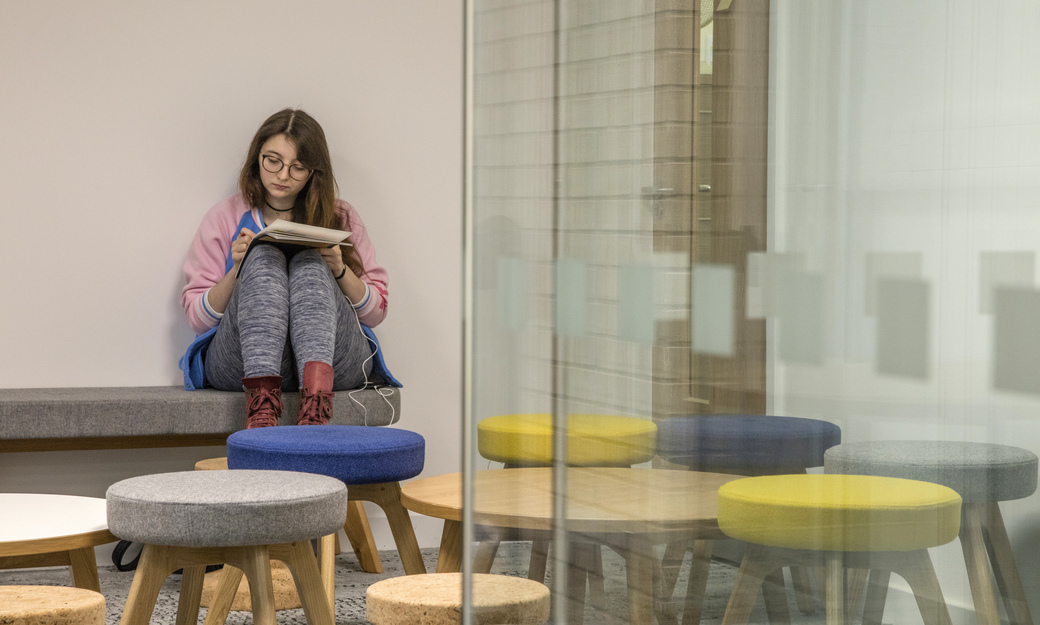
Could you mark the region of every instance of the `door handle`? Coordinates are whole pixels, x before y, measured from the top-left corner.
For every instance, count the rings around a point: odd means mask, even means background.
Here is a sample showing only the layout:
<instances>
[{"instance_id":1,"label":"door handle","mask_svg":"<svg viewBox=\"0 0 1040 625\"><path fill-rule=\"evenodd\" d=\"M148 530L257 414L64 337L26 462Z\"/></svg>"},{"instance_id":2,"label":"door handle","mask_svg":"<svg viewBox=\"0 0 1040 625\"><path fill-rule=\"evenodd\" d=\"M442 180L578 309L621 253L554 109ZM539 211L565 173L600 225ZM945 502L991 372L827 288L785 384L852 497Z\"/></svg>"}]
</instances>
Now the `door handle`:
<instances>
[{"instance_id":1,"label":"door handle","mask_svg":"<svg viewBox=\"0 0 1040 625\"><path fill-rule=\"evenodd\" d=\"M673 197L677 195L675 188L670 187L646 186L640 189L644 197L650 197L652 210L655 217L659 217L663 211L661 203L661 199Z\"/></svg>"}]
</instances>

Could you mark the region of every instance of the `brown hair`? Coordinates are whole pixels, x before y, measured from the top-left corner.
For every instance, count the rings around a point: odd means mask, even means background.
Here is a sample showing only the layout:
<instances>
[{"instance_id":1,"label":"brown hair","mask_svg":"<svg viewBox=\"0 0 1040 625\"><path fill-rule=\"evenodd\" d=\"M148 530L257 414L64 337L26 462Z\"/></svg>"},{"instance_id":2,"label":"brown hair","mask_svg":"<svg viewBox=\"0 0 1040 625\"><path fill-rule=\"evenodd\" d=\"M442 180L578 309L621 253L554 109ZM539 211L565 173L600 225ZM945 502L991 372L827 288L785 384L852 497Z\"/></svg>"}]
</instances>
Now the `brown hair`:
<instances>
[{"instance_id":1,"label":"brown hair","mask_svg":"<svg viewBox=\"0 0 1040 625\"><path fill-rule=\"evenodd\" d=\"M267 193L261 181L259 169L259 155L262 147L270 138L281 134L297 148L297 158L301 164L311 170L312 174L298 195L292 211L292 221L340 230L344 227L343 218L336 209L337 186L333 172L327 143L323 129L314 118L302 110L287 108L272 115L260 126L252 140L239 179L240 190L246 202L251 206L260 208L266 203ZM363 272L360 256L352 246L341 246L343 258L347 266L358 276ZM347 223L349 229L349 215L345 215Z\"/></svg>"}]
</instances>

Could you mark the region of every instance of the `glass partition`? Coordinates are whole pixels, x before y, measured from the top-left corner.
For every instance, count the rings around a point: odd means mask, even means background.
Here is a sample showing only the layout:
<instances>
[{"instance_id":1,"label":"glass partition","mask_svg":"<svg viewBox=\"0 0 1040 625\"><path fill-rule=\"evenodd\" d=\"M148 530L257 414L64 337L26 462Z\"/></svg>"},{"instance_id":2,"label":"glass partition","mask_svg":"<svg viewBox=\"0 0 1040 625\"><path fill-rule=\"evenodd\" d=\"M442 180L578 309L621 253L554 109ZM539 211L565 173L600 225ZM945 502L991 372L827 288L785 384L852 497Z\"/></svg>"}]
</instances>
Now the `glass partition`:
<instances>
[{"instance_id":1,"label":"glass partition","mask_svg":"<svg viewBox=\"0 0 1040 625\"><path fill-rule=\"evenodd\" d=\"M992 4L983 0L894 2L727 0L468 0L467 10L466 360L464 510L460 544L444 539L466 572L533 578L551 588L553 623L720 622L729 605L733 619L822 621L837 614L886 622L1030 622L1040 592L1035 452L1040 446L1040 295L1035 277L1040 221L1032 214L1040 178L1040 78L1036 33L1040 8L1026 0ZM467 620L481 603L480 585L467 586Z\"/></svg>"}]
</instances>

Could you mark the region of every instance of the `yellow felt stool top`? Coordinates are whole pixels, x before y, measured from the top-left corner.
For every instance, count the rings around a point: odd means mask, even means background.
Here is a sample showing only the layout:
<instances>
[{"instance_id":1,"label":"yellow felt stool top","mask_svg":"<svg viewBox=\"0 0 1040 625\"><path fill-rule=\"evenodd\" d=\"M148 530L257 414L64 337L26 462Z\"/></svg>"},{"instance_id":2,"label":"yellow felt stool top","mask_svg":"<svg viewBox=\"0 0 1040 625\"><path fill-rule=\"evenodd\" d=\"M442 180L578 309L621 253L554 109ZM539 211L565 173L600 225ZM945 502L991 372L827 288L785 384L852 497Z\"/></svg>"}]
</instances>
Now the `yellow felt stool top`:
<instances>
[{"instance_id":1,"label":"yellow felt stool top","mask_svg":"<svg viewBox=\"0 0 1040 625\"><path fill-rule=\"evenodd\" d=\"M651 460L656 452L657 426L649 419L612 415L573 414L568 416L568 464L574 466L627 466ZM487 459L517 465L552 465L552 417L548 414L514 414L486 418L478 424L478 448L481 455Z\"/></svg>"},{"instance_id":2,"label":"yellow felt stool top","mask_svg":"<svg viewBox=\"0 0 1040 625\"><path fill-rule=\"evenodd\" d=\"M730 537L765 546L832 551L909 551L941 545L953 540L959 533L961 498L955 491L945 486L919 481L874 476L799 474L745 478L724 484L718 491L718 521L721 530Z\"/></svg>"}]
</instances>

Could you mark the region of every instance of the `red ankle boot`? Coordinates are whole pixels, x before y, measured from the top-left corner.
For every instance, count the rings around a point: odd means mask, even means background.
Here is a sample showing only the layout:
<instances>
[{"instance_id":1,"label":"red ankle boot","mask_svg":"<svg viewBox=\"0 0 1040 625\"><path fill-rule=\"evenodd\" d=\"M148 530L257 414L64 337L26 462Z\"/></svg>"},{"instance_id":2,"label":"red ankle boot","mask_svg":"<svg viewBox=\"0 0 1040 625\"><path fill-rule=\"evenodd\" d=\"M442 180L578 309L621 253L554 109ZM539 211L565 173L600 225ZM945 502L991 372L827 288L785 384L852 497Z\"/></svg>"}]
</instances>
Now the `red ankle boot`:
<instances>
[{"instance_id":1,"label":"red ankle boot","mask_svg":"<svg viewBox=\"0 0 1040 625\"><path fill-rule=\"evenodd\" d=\"M333 368L329 364L318 361L305 362L303 374L303 383L300 393L300 401L297 425L325 425L332 419L332 408L331 399L335 396L332 391L334 375Z\"/></svg>"},{"instance_id":2,"label":"red ankle boot","mask_svg":"<svg viewBox=\"0 0 1040 625\"><path fill-rule=\"evenodd\" d=\"M246 395L246 429L274 426L278 425L282 410L281 390L282 376L263 376L242 379Z\"/></svg>"}]
</instances>

